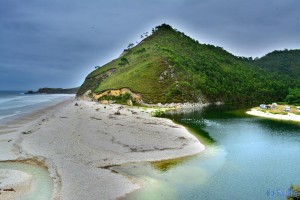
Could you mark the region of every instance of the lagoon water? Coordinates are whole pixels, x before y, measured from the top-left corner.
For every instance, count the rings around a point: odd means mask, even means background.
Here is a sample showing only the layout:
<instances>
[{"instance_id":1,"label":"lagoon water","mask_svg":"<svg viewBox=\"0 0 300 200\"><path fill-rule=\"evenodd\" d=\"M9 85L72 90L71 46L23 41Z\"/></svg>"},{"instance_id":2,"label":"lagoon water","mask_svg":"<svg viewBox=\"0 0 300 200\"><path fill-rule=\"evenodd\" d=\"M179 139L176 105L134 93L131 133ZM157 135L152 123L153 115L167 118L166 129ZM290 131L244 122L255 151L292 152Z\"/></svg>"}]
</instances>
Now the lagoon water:
<instances>
[{"instance_id":1,"label":"lagoon water","mask_svg":"<svg viewBox=\"0 0 300 200\"><path fill-rule=\"evenodd\" d=\"M30 113L39 109L45 108L49 106L54 105L66 99L74 96L75 95L63 94L45 94L27 95L23 93L25 92L19 91L0 91L0 121L4 119L12 118L22 114L29 113Z\"/></svg>"},{"instance_id":2,"label":"lagoon water","mask_svg":"<svg viewBox=\"0 0 300 200\"><path fill-rule=\"evenodd\" d=\"M291 185L300 185L300 124L276 121L247 116L243 114L244 112L234 111L234 112L222 107L211 107L206 109L182 113L172 113L167 115L168 118L172 119L176 122L185 126L196 134L202 142L204 142L207 148L204 152L194 156L169 162L133 164L117 168L117 170L133 177L137 177L145 181L144 187L128 195L125 199L187 199L222 200L243 199L247 200L260 199L286 199L286 196L292 192L289 189Z\"/></svg>"},{"instance_id":3,"label":"lagoon water","mask_svg":"<svg viewBox=\"0 0 300 200\"><path fill-rule=\"evenodd\" d=\"M43 167L33 164L29 164L18 162L0 162L0 171L1 169L10 170L15 170L27 173L27 174L31 175L32 179L32 186L30 192L27 193L23 195L20 199L21 200L48 200L52 198L52 194L54 185L53 181L49 174L47 169Z\"/></svg>"}]
</instances>

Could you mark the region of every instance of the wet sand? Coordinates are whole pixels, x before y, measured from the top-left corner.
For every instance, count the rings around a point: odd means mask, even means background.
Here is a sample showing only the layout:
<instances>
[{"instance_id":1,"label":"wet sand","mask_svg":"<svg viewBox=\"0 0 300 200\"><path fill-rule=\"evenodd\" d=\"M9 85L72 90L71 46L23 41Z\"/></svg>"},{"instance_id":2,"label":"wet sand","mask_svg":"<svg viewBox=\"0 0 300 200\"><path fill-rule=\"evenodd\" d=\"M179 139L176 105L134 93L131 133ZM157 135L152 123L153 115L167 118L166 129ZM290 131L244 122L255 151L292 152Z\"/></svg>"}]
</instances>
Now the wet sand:
<instances>
[{"instance_id":1,"label":"wet sand","mask_svg":"<svg viewBox=\"0 0 300 200\"><path fill-rule=\"evenodd\" d=\"M175 124L171 120L151 117L151 109L113 105L103 105L93 102L71 100L47 110L43 113L29 119L20 119L21 124L16 121L8 125L2 125L0 129L0 139L1 151L0 160L25 160L29 158L38 161L47 167L54 183L53 194L53 199L115 199L121 197L130 192L141 187L141 183L136 182L110 169L110 167L134 162L149 161L155 161L176 158L196 154L204 150L204 146L183 127Z\"/></svg>"}]
</instances>

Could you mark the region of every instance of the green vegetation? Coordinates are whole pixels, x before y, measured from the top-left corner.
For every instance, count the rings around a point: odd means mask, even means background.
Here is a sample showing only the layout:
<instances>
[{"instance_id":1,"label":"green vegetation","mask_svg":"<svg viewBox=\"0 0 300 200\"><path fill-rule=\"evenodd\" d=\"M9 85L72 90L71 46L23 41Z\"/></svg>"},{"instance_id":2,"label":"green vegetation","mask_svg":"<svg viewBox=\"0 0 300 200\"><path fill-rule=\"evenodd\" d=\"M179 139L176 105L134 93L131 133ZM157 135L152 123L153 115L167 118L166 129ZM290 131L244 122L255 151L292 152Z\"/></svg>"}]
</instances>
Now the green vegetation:
<instances>
[{"instance_id":1,"label":"green vegetation","mask_svg":"<svg viewBox=\"0 0 300 200\"><path fill-rule=\"evenodd\" d=\"M101 101L104 100L109 100L107 101L111 100L119 104L127 104L127 101L130 100L133 102L134 102L134 101L131 96L131 94L127 93L123 94L119 95L121 96L113 96L111 95L103 96L97 100Z\"/></svg>"},{"instance_id":2,"label":"green vegetation","mask_svg":"<svg viewBox=\"0 0 300 200\"><path fill-rule=\"evenodd\" d=\"M253 60L253 63L258 66L269 71L274 72L288 76L299 80L300 74L300 50L284 50L282 51L274 51L262 57L263 58Z\"/></svg>"},{"instance_id":3,"label":"green vegetation","mask_svg":"<svg viewBox=\"0 0 300 200\"><path fill-rule=\"evenodd\" d=\"M124 66L130 63L129 62L127 59L128 58L123 57L122 59L121 57L121 62L119 64L120 66Z\"/></svg>"},{"instance_id":4,"label":"green vegetation","mask_svg":"<svg viewBox=\"0 0 300 200\"><path fill-rule=\"evenodd\" d=\"M147 51L145 50L147 49L143 48L141 49L140 49L134 52L134 54L141 54Z\"/></svg>"},{"instance_id":5,"label":"green vegetation","mask_svg":"<svg viewBox=\"0 0 300 200\"><path fill-rule=\"evenodd\" d=\"M136 46L130 45L130 49L126 49L120 57L95 70L89 74L85 81L79 90L77 95L81 95L88 90L98 93L111 89L129 88L134 92L141 94L144 102L148 103L195 102L201 100L211 102L220 101L233 103L283 101L288 93L288 88L295 88L296 81L288 76L264 70L253 61L234 56L221 48L210 45L201 44L197 41L174 29L168 25L164 24L153 29L152 34L146 38Z\"/></svg>"},{"instance_id":6,"label":"green vegetation","mask_svg":"<svg viewBox=\"0 0 300 200\"><path fill-rule=\"evenodd\" d=\"M160 109L154 111L150 114L154 117L161 117L164 113L164 111Z\"/></svg>"},{"instance_id":7,"label":"green vegetation","mask_svg":"<svg viewBox=\"0 0 300 200\"><path fill-rule=\"evenodd\" d=\"M294 89L289 89L289 93L286 97L286 100L285 100L288 104L293 105L299 105L300 107L300 88L296 88Z\"/></svg>"}]
</instances>

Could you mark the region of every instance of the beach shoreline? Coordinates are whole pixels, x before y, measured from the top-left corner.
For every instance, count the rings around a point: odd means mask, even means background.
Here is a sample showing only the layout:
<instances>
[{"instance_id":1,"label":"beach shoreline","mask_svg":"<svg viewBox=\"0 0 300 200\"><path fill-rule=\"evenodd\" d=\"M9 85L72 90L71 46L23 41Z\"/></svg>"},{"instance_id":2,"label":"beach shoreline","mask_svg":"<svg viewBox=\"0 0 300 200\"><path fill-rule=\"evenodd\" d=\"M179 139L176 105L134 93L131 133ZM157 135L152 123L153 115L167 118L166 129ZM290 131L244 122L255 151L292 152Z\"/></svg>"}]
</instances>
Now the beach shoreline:
<instances>
[{"instance_id":1,"label":"beach shoreline","mask_svg":"<svg viewBox=\"0 0 300 200\"><path fill-rule=\"evenodd\" d=\"M141 187L141 184L135 182L127 177L110 170L110 166L122 165L135 162L156 161L171 159L193 155L202 151L206 148L190 133L184 127L174 123L170 119L156 118L151 116L152 109L117 105L113 104L105 105L94 102L74 100L66 101L33 117L27 116L30 120L22 119L19 125L16 121L8 126L1 125L0 142L3 147L0 161L20 161L30 159L37 160L48 168L49 173L54 182L53 199L100 199L117 199Z\"/></svg>"},{"instance_id":2,"label":"beach shoreline","mask_svg":"<svg viewBox=\"0 0 300 200\"><path fill-rule=\"evenodd\" d=\"M254 108L245 112L248 114L254 116L261 117L265 118L278 120L289 121L300 122L300 115L298 115L291 113L287 113L286 115L278 114L274 114L267 112L263 112L258 110Z\"/></svg>"}]
</instances>

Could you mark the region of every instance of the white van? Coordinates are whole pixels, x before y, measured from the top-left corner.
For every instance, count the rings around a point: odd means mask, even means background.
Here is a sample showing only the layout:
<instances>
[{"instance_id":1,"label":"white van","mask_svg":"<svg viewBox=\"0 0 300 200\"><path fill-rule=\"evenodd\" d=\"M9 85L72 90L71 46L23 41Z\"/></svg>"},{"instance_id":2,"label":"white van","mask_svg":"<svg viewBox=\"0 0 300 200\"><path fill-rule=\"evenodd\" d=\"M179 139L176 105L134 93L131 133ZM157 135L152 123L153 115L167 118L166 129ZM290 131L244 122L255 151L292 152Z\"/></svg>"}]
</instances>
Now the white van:
<instances>
[{"instance_id":1,"label":"white van","mask_svg":"<svg viewBox=\"0 0 300 200\"><path fill-rule=\"evenodd\" d=\"M289 106L285 106L284 111L286 112L290 112L290 107Z\"/></svg>"}]
</instances>

